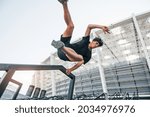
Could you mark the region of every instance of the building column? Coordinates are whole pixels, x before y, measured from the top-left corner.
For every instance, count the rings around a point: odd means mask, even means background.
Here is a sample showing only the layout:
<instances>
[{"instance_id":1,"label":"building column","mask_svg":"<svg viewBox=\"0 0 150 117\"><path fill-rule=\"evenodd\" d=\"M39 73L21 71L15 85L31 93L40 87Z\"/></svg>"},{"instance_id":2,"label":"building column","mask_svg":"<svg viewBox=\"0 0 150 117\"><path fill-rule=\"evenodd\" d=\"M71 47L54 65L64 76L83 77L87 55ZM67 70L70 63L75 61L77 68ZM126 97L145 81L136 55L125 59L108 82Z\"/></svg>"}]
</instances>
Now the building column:
<instances>
[{"instance_id":1,"label":"building column","mask_svg":"<svg viewBox=\"0 0 150 117\"><path fill-rule=\"evenodd\" d=\"M52 96L55 96L56 94L56 88L55 75L55 71L51 70L50 73L51 71L51 76L52 90ZM51 54L50 59L50 65L54 65L55 59L55 58L53 54Z\"/></svg>"},{"instance_id":2,"label":"building column","mask_svg":"<svg viewBox=\"0 0 150 117\"><path fill-rule=\"evenodd\" d=\"M96 48L96 52L98 57L98 64L100 75L102 86L103 92L105 95L105 99L109 100L108 99L108 92L106 82L104 71L101 60L101 54L100 56L101 51L100 53L100 48L98 48L97 50Z\"/></svg>"},{"instance_id":3,"label":"building column","mask_svg":"<svg viewBox=\"0 0 150 117\"><path fill-rule=\"evenodd\" d=\"M144 40L141 32L139 26L135 15L133 13L132 15L133 21L137 32L138 34L138 36L140 40L141 44L143 48L144 53L146 58L149 70L150 70L150 58L148 54Z\"/></svg>"}]
</instances>

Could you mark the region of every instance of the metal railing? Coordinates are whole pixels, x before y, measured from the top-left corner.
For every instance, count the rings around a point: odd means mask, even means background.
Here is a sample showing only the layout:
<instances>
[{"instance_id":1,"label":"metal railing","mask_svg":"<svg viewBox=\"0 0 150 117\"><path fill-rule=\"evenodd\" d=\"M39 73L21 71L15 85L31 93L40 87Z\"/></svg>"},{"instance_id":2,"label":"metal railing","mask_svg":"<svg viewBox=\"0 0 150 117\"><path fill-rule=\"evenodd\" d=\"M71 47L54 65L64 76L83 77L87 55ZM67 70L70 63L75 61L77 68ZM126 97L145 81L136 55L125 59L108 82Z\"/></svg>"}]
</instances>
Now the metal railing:
<instances>
[{"instance_id":1,"label":"metal railing","mask_svg":"<svg viewBox=\"0 0 150 117\"><path fill-rule=\"evenodd\" d=\"M22 84L21 84L18 82L12 79L13 74L14 76L15 71L19 71L22 70L20 71L24 70L22 71L31 70L59 70L68 76L71 80L70 81L69 89L68 91L68 95L67 99L70 100L72 100L73 92L74 91L75 77L73 74L67 75L69 74L66 74L66 68L61 65L33 65L17 64L0 64L0 71L6 71L6 73L3 77L1 82L0 83L0 99L3 94L7 86L10 81L14 83L19 85L20 86L17 90L17 91L14 96L14 99L16 99L17 95L18 95L21 88Z\"/></svg>"}]
</instances>

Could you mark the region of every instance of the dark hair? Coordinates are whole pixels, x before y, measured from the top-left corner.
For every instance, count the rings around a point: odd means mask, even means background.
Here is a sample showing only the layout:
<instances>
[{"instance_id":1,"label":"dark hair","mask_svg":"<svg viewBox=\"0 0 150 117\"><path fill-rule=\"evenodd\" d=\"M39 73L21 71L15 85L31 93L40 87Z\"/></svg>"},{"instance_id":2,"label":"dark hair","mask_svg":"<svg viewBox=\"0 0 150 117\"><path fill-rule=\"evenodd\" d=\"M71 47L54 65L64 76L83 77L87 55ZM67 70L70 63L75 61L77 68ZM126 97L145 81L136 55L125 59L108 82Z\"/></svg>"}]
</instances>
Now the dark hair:
<instances>
[{"instance_id":1,"label":"dark hair","mask_svg":"<svg viewBox=\"0 0 150 117\"><path fill-rule=\"evenodd\" d=\"M101 38L97 37L96 36L93 40L93 41L97 41L99 44L99 46L102 46L103 44L103 42Z\"/></svg>"}]
</instances>

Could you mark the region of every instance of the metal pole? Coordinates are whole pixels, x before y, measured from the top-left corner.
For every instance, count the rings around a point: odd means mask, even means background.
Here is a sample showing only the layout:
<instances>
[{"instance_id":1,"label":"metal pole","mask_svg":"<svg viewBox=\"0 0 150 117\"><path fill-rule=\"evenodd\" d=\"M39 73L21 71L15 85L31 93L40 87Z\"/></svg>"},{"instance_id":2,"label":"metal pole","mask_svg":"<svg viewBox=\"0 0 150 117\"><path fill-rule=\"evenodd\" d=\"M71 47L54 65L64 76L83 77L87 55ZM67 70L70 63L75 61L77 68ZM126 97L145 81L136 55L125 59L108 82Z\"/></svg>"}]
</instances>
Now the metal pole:
<instances>
[{"instance_id":1,"label":"metal pole","mask_svg":"<svg viewBox=\"0 0 150 117\"><path fill-rule=\"evenodd\" d=\"M8 84L12 77L15 72L15 70L13 69L9 69L7 73L4 77L5 78L1 78L3 79L0 84L0 99L3 94Z\"/></svg>"},{"instance_id":2,"label":"metal pole","mask_svg":"<svg viewBox=\"0 0 150 117\"><path fill-rule=\"evenodd\" d=\"M108 100L108 92L106 82L104 71L104 69L103 69L100 57L100 52L101 54L99 47L96 52L97 52L98 60L98 64L100 75L102 86L103 92L105 96L105 99Z\"/></svg>"},{"instance_id":3,"label":"metal pole","mask_svg":"<svg viewBox=\"0 0 150 117\"><path fill-rule=\"evenodd\" d=\"M68 93L68 100L72 100L74 88L75 81L75 77L71 79L70 80L70 81Z\"/></svg>"},{"instance_id":4,"label":"metal pole","mask_svg":"<svg viewBox=\"0 0 150 117\"><path fill-rule=\"evenodd\" d=\"M145 43L143 39L143 37L139 27L138 23L136 19L136 17L133 13L132 15L133 21L138 34L139 38L141 42L141 44L143 48L144 53L147 61L149 70L150 70L150 58L147 51Z\"/></svg>"},{"instance_id":5,"label":"metal pole","mask_svg":"<svg viewBox=\"0 0 150 117\"><path fill-rule=\"evenodd\" d=\"M19 93L21 89L22 85L21 83L18 88L13 97L12 100L16 100Z\"/></svg>"},{"instance_id":6,"label":"metal pole","mask_svg":"<svg viewBox=\"0 0 150 117\"><path fill-rule=\"evenodd\" d=\"M9 81L19 86L17 89L17 90L14 95L12 99L12 100L16 100L17 97L19 93L22 86L22 83L19 82L13 79L12 79Z\"/></svg>"}]
</instances>

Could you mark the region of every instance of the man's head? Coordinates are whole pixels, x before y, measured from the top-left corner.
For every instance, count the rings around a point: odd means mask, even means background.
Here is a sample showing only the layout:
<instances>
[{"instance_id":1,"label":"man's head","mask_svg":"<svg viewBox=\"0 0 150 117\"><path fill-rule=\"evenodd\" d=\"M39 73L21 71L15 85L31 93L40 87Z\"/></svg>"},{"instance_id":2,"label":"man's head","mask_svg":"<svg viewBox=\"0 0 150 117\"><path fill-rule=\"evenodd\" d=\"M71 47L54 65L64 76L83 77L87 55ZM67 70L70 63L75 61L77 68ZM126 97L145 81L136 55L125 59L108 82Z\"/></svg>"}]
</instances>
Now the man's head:
<instances>
[{"instance_id":1,"label":"man's head","mask_svg":"<svg viewBox=\"0 0 150 117\"><path fill-rule=\"evenodd\" d=\"M97 37L93 39L91 43L90 41L89 47L92 49L99 47L103 45L103 41L101 40L102 39Z\"/></svg>"}]
</instances>

